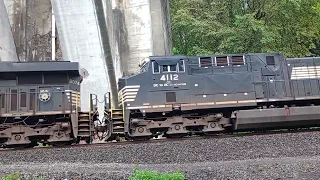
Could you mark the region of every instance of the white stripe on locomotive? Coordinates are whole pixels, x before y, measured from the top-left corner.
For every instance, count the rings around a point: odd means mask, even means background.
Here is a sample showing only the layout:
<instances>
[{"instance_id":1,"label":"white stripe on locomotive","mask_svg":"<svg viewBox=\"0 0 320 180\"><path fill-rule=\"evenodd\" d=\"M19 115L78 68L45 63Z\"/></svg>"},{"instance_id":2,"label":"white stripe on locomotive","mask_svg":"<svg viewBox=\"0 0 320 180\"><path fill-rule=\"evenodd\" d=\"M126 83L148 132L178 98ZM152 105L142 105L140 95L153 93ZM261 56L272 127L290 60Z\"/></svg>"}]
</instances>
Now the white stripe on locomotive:
<instances>
[{"instance_id":1,"label":"white stripe on locomotive","mask_svg":"<svg viewBox=\"0 0 320 180\"><path fill-rule=\"evenodd\" d=\"M292 69L291 76L291 80L295 80L310 79L315 79L320 78L320 66L311 66L307 67L306 66L302 67L293 67Z\"/></svg>"}]
</instances>

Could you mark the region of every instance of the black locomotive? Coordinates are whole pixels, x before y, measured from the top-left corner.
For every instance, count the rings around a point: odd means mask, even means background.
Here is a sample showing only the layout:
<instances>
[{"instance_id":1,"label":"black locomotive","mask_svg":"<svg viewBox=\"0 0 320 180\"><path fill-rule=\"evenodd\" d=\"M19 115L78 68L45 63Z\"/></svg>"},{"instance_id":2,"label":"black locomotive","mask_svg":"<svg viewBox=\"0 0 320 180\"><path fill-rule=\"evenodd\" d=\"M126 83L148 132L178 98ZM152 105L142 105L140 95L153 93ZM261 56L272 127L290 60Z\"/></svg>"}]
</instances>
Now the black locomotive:
<instances>
[{"instance_id":1,"label":"black locomotive","mask_svg":"<svg viewBox=\"0 0 320 180\"><path fill-rule=\"evenodd\" d=\"M113 134L123 134L130 139L148 139L163 134L168 137L184 136L190 134L209 134L226 131L230 132L279 128L285 128L317 126L320 124L320 108L319 103L320 93L319 89L320 67L320 58L312 57L285 59L280 53L254 53L250 54L237 54L202 56L156 56L147 58L141 65L141 72L131 76L119 79L119 92L120 106L123 113L124 125L120 124L119 120L111 117L113 110L109 110L106 115L113 123Z\"/></svg>"},{"instance_id":2,"label":"black locomotive","mask_svg":"<svg viewBox=\"0 0 320 180\"><path fill-rule=\"evenodd\" d=\"M312 57L286 59L280 53L254 53L250 54L238 54L203 56L153 56L148 58L140 64L141 71L131 76L120 78L118 82L119 100L118 108L113 109L106 95L105 100L104 122L94 126L94 122L99 120L97 111L94 107L97 103L97 98L91 93L90 98L89 112L82 112L80 105L80 87L82 79L77 62L0 62L0 144L6 147L33 146L40 142L46 144L56 145L78 143L82 138L89 143L103 131L104 135L99 137L108 141L117 140L122 136L129 140L145 140L161 135L168 137L180 137L192 134L208 135L213 133L304 127L314 127L320 125L320 88L319 84L320 76L320 58Z\"/></svg>"},{"instance_id":3,"label":"black locomotive","mask_svg":"<svg viewBox=\"0 0 320 180\"><path fill-rule=\"evenodd\" d=\"M81 138L86 140L90 139L90 119L94 119L97 115L92 112L81 112L80 101L80 86L82 78L79 72L79 64L74 62L59 62L55 61L45 62L0 62L0 145L7 147L32 147L40 143L52 145L70 144L75 142L79 142Z\"/></svg>"}]
</instances>

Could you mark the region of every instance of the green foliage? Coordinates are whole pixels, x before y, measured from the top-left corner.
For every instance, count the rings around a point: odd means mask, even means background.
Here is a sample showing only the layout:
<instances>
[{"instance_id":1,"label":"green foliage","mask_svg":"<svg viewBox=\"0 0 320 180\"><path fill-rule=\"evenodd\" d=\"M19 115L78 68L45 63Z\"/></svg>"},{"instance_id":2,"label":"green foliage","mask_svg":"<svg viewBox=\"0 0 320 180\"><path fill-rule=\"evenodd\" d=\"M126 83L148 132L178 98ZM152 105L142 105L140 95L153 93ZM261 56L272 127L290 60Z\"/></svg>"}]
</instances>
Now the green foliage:
<instances>
[{"instance_id":1,"label":"green foliage","mask_svg":"<svg viewBox=\"0 0 320 180\"><path fill-rule=\"evenodd\" d=\"M213 54L217 53L221 54L236 53L280 52L287 57L299 57L314 54L320 55L320 0L218 0L171 0L170 3L172 26L172 34L175 54L196 55Z\"/></svg>"},{"instance_id":2,"label":"green foliage","mask_svg":"<svg viewBox=\"0 0 320 180\"><path fill-rule=\"evenodd\" d=\"M184 180L185 178L183 173L182 172L170 173L160 173L148 170L140 170L136 168L134 169L134 173L130 178L129 176L129 180Z\"/></svg>"},{"instance_id":3,"label":"green foliage","mask_svg":"<svg viewBox=\"0 0 320 180\"><path fill-rule=\"evenodd\" d=\"M1 178L0 179L1 180L19 180L20 179L20 175L17 173L12 173L14 174L9 174L8 176Z\"/></svg>"}]
</instances>

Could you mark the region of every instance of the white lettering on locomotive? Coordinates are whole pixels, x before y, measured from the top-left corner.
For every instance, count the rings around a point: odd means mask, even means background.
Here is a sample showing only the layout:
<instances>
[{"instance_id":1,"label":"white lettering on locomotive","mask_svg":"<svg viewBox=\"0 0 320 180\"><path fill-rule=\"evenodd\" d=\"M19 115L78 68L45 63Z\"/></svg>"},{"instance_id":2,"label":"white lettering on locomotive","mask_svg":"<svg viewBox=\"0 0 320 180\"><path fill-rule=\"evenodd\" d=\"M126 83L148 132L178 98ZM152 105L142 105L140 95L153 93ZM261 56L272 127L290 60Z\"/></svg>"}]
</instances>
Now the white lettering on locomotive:
<instances>
[{"instance_id":1,"label":"white lettering on locomotive","mask_svg":"<svg viewBox=\"0 0 320 180\"><path fill-rule=\"evenodd\" d=\"M184 83L172 83L174 84L170 83L165 83L167 84L153 84L153 87L157 87L161 86L159 87L168 86L185 86L188 84Z\"/></svg>"},{"instance_id":2,"label":"white lettering on locomotive","mask_svg":"<svg viewBox=\"0 0 320 180\"><path fill-rule=\"evenodd\" d=\"M76 80L70 79L69 82L71 84L80 85L80 82Z\"/></svg>"},{"instance_id":3,"label":"white lettering on locomotive","mask_svg":"<svg viewBox=\"0 0 320 180\"><path fill-rule=\"evenodd\" d=\"M179 78L178 74L164 74L166 75L162 75L160 79L162 81L178 81L179 79Z\"/></svg>"}]
</instances>

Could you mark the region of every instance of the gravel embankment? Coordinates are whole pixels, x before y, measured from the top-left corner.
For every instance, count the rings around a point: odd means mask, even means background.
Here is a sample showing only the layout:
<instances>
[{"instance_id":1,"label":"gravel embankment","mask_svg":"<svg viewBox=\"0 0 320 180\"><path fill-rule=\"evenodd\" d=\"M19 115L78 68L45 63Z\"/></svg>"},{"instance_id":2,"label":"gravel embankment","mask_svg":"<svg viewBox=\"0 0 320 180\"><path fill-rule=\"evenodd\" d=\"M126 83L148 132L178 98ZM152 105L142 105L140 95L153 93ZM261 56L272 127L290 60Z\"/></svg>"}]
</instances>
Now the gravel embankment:
<instances>
[{"instance_id":1,"label":"gravel embankment","mask_svg":"<svg viewBox=\"0 0 320 180\"><path fill-rule=\"evenodd\" d=\"M4 176L7 172L22 172L27 175L33 176L42 175L49 177L73 179L123 179L129 176L132 172L133 166L138 165L145 169L152 169L162 171L174 171L180 169L185 172L187 179L289 179L319 179L320 175L320 132L308 132L306 133L280 134L257 136L248 136L232 138L192 140L179 141L160 143L155 143L124 145L77 148L51 149L43 149L7 152L7 151L0 152L0 176Z\"/></svg>"}]
</instances>

